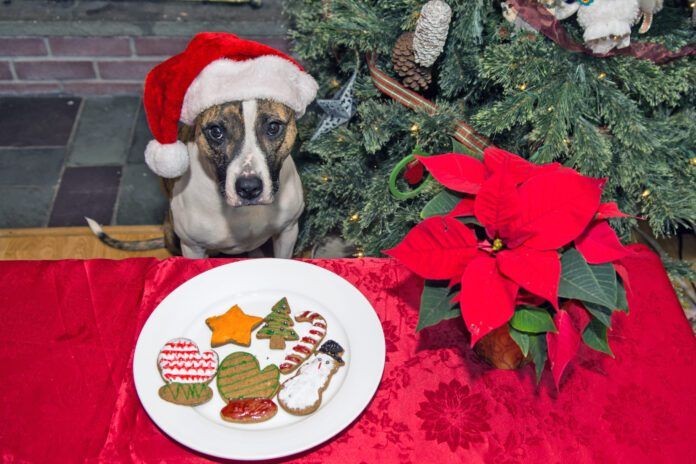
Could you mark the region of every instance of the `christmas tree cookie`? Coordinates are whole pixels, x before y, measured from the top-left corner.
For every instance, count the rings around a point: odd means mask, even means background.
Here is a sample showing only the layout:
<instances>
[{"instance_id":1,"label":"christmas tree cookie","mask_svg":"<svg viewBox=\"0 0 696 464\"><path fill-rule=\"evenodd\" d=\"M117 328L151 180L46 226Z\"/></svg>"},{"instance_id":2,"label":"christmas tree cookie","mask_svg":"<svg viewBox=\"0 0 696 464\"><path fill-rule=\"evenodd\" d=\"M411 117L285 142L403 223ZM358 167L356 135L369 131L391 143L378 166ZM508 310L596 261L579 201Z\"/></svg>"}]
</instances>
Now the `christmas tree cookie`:
<instances>
[{"instance_id":1,"label":"christmas tree cookie","mask_svg":"<svg viewBox=\"0 0 696 464\"><path fill-rule=\"evenodd\" d=\"M287 299L284 297L272 307L271 312L263 321L266 324L257 332L256 337L259 339L270 339L270 349L285 349L285 341L295 341L299 339L298 335L293 329L294 322L290 316L290 308Z\"/></svg>"},{"instance_id":2,"label":"christmas tree cookie","mask_svg":"<svg viewBox=\"0 0 696 464\"><path fill-rule=\"evenodd\" d=\"M212 390L208 385L215 376L218 368L218 355L212 350L201 353L198 346L191 340L184 338L176 338L166 343L159 353L157 363L162 377L167 383L159 389L159 396L166 401L177 404L192 406L203 404L212 398Z\"/></svg>"}]
</instances>

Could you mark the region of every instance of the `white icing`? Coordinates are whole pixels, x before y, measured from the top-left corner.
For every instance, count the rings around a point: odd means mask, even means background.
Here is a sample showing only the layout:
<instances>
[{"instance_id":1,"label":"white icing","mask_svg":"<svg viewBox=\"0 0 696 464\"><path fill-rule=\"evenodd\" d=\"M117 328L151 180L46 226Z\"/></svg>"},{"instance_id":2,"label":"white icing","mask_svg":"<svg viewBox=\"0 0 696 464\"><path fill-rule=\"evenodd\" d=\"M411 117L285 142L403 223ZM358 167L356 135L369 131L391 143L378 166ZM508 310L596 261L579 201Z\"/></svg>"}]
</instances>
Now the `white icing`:
<instances>
[{"instance_id":1,"label":"white icing","mask_svg":"<svg viewBox=\"0 0 696 464\"><path fill-rule=\"evenodd\" d=\"M299 410L308 408L320 401L320 391L328 381L334 368L337 363L331 356L323 353L319 353L300 367L297 374L293 377L284 382L278 394L278 398L287 408Z\"/></svg>"},{"instance_id":2,"label":"white icing","mask_svg":"<svg viewBox=\"0 0 696 464\"><path fill-rule=\"evenodd\" d=\"M184 338L178 338L168 341L159 353L157 361L162 375L165 380L169 382L188 383L207 383L215 376L218 366L218 357L215 351L208 351L200 353L197 345L191 340Z\"/></svg>"},{"instance_id":3,"label":"white icing","mask_svg":"<svg viewBox=\"0 0 696 464\"><path fill-rule=\"evenodd\" d=\"M312 329L320 333L320 335L307 333L306 337L312 339L313 343L308 343L301 340L293 346L302 346L309 350L309 354L304 354L293 349L291 349L283 364L288 364L292 365L292 368L283 368L282 372L287 372L292 371L293 368L308 358L315 350L317 346L323 339L326 333L327 322L321 314L313 312L305 311L295 318L300 323L299 319L309 319L305 322L312 322ZM302 360L298 363L295 356L299 357ZM324 328L316 325L318 323L324 326Z\"/></svg>"}]
</instances>

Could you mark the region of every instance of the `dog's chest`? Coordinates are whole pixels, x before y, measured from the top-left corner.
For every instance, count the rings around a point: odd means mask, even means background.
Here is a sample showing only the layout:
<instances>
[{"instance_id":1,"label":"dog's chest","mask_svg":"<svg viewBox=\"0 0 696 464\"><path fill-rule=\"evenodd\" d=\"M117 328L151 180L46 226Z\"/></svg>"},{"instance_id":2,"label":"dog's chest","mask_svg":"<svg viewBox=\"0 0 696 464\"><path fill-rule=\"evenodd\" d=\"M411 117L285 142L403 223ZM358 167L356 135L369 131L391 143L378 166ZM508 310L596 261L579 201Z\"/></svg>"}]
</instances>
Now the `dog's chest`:
<instances>
[{"instance_id":1,"label":"dog's chest","mask_svg":"<svg viewBox=\"0 0 696 464\"><path fill-rule=\"evenodd\" d=\"M215 181L209 178L201 168L199 160L192 156L190 172L175 184L171 201L174 230L184 243L200 246L210 250L217 250L229 253L238 253L254 250L298 220L304 206L301 182L290 157L281 171L280 188L273 204L237 207L228 206L221 196Z\"/></svg>"}]
</instances>

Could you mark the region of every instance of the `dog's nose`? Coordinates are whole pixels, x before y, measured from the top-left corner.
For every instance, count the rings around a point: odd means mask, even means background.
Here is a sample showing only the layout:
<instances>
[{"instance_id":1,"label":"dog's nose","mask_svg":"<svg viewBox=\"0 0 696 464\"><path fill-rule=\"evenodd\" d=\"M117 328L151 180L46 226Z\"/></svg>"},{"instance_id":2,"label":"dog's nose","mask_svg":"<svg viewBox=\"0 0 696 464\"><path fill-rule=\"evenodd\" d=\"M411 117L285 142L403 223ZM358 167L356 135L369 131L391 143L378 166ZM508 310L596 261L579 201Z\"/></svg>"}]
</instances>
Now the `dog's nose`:
<instances>
[{"instance_id":1,"label":"dog's nose","mask_svg":"<svg viewBox=\"0 0 696 464\"><path fill-rule=\"evenodd\" d=\"M257 176L246 176L244 177L240 177L236 180L235 187L237 194L242 198L246 200L252 200L256 198L261 194L263 187L261 179Z\"/></svg>"}]
</instances>

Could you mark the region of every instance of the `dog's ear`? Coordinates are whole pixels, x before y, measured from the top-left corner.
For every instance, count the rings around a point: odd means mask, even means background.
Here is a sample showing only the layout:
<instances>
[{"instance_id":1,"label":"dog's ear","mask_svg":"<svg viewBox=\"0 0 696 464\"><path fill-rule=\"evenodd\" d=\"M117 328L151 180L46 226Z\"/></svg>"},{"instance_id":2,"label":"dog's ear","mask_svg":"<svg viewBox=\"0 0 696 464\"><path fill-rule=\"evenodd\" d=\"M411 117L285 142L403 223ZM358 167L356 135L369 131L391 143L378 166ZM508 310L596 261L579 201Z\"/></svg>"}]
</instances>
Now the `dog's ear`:
<instances>
[{"instance_id":1,"label":"dog's ear","mask_svg":"<svg viewBox=\"0 0 696 464\"><path fill-rule=\"evenodd\" d=\"M178 130L178 140L186 144L194 140L195 136L195 131L194 127L181 123Z\"/></svg>"}]
</instances>

